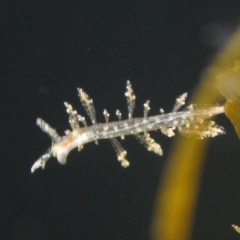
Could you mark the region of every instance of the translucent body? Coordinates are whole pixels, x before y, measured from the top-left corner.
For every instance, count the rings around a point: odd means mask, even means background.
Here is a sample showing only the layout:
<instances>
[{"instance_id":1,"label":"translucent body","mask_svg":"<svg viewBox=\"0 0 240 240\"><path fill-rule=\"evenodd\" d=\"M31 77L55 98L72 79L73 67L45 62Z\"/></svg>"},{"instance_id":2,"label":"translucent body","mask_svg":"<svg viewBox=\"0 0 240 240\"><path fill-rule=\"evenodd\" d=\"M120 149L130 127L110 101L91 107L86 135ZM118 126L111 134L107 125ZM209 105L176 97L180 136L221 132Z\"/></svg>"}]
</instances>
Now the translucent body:
<instances>
[{"instance_id":1,"label":"translucent body","mask_svg":"<svg viewBox=\"0 0 240 240\"><path fill-rule=\"evenodd\" d=\"M91 120L93 126L87 126L85 118L77 114L70 104L65 103L66 108L69 115L69 122L72 130L66 130L66 135L61 137L57 133L54 129L41 119L37 119L37 125L52 138L52 145L49 150L38 159L34 164L31 170L33 172L39 167L44 168L46 163L52 156L57 158L58 162L66 165L68 153L75 148L81 150L86 143L93 142L97 144L99 139L109 139L116 153L118 159L123 167L128 167L130 163L126 158L126 152L116 138L120 136L122 140L126 135L134 135L137 140L148 150L162 156L162 148L150 136L148 131L159 130L170 138L175 135L174 130L178 130L182 134L188 136L193 136L202 139L206 137L212 137L224 133L223 128L218 126L212 121L206 121L213 116L224 112L223 106L209 106L202 108L191 106L184 111L178 111L185 102L187 95L186 93L178 97L171 113L163 114L163 110L161 110L161 115L147 117L150 108L148 100L144 105L144 117L140 118L132 118L136 98L130 83L128 80L126 96L128 105L128 119L121 121L121 114L119 110L116 111L119 121L109 122L109 113L104 109L104 115L107 123L97 123L92 99L81 89L79 89L79 96L83 106ZM79 126L80 121L85 127Z\"/></svg>"}]
</instances>

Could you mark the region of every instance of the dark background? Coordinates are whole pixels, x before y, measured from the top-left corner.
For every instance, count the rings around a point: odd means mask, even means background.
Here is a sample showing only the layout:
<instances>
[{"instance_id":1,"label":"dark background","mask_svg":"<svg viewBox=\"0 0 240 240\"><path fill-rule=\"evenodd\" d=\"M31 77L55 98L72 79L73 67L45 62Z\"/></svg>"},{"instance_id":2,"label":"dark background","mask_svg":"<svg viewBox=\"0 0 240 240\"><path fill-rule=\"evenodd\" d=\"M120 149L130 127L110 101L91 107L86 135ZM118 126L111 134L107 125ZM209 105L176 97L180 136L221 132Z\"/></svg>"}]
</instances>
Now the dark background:
<instances>
[{"instance_id":1,"label":"dark background","mask_svg":"<svg viewBox=\"0 0 240 240\"><path fill-rule=\"evenodd\" d=\"M32 175L29 170L34 161L49 147L50 139L35 126L36 117L42 117L62 134L69 126L63 102L68 100L82 115L86 115L78 99L76 88L81 86L94 100L97 117L100 122L105 121L102 112L105 107L111 113L110 120L116 120L115 110L120 109L125 119L127 115L127 107L124 95L126 80L130 78L137 97L135 116L142 116L142 105L147 99L151 100L151 114L158 114L160 106L167 112L171 110L177 95L187 91L191 96L204 70L214 56L221 48L239 23L240 9L240 1L166 1L113 1L107 2L95 1L1 1L0 38L1 42L0 83L1 111L0 136L0 221L0 239L27 239L141 240L150 239L150 226L152 218L154 200L163 169L171 149L172 140L156 131L152 134L165 150L162 158L148 152L131 137L127 137L122 144L128 152L127 156L131 163L131 167L127 169L121 167L109 142L105 140L99 142L99 147L92 143L84 146L82 152L73 151L68 158L68 165L60 166L55 159L50 160L44 171L40 170ZM225 126L228 135L215 138L211 142L206 160L192 238L196 240L231 239L240 239L240 235L232 230L231 223L240 224L240 153L239 142L231 125L225 117L221 115L217 122Z\"/></svg>"}]
</instances>

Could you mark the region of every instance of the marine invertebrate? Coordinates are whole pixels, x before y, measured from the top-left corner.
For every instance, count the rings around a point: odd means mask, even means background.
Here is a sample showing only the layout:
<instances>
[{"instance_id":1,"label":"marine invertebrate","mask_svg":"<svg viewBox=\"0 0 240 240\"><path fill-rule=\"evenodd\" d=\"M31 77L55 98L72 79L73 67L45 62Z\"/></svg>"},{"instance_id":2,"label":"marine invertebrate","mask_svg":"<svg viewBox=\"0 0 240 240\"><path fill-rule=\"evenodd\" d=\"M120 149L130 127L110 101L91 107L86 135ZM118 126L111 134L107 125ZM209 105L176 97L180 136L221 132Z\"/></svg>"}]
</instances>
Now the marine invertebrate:
<instances>
[{"instance_id":1,"label":"marine invertebrate","mask_svg":"<svg viewBox=\"0 0 240 240\"><path fill-rule=\"evenodd\" d=\"M109 113L105 109L103 113L105 117L106 123L98 123L96 119L95 110L92 99L81 89L78 89L80 100L92 123L92 126L87 126L85 118L77 113L77 111L73 109L71 105L65 102L66 111L69 115L70 130L65 131L66 135L61 136L48 124L43 119L37 118L37 124L43 131L49 135L52 140L52 145L33 165L31 169L32 174L38 168L44 168L47 161L52 157L56 157L60 164L66 164L68 154L72 149L76 148L80 151L85 144L94 141L96 144L99 139L109 139L116 153L118 159L123 167L129 167L129 162L126 158L126 152L116 138L119 137L123 138L128 135L134 135L136 139L150 151L152 151L159 155L162 155L162 148L150 136L148 132L154 130L159 130L170 138L175 135L174 131L177 130L181 135L192 136L202 139L206 137L213 137L224 133L224 129L208 119L213 116L224 112L224 107L216 105L202 107L191 105L182 111L177 111L185 104L186 92L177 98L174 106L172 112L165 114L161 108L159 113L161 114L149 117L148 114L150 109L149 100L144 105L144 116L140 118L133 118L133 113L135 105L135 101L136 97L133 91L130 81L127 81L127 90L125 94L127 99L128 111L128 119L122 120L120 110L115 111L119 121L109 122ZM80 122L84 126L80 128Z\"/></svg>"}]
</instances>

